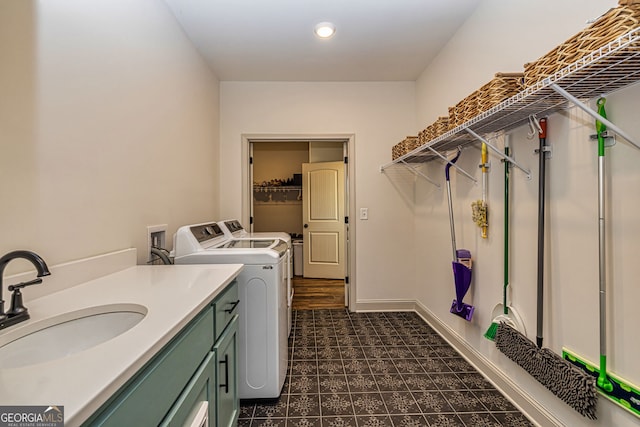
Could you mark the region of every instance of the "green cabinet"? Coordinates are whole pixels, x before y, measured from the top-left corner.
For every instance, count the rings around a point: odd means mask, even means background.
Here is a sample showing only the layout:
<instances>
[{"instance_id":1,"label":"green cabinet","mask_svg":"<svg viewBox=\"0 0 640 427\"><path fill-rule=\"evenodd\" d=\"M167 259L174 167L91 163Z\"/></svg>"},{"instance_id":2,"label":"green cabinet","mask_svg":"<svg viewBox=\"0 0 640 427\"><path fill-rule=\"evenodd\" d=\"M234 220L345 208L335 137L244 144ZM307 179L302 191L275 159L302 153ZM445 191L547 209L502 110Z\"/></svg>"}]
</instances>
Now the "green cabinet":
<instances>
[{"instance_id":1,"label":"green cabinet","mask_svg":"<svg viewBox=\"0 0 640 427\"><path fill-rule=\"evenodd\" d=\"M237 285L235 281L200 313L93 415L82 426L94 426L183 426L200 425L212 427L225 427L237 425L239 402L237 391L237 371L236 367L238 318L237 313ZM203 424L192 424L203 418L209 420Z\"/></svg>"},{"instance_id":2,"label":"green cabinet","mask_svg":"<svg viewBox=\"0 0 640 427\"><path fill-rule=\"evenodd\" d=\"M225 427L236 426L239 414L239 404L237 384L237 371L236 366L237 356L237 330L238 316L236 315L217 341L214 350L217 368L216 383L216 427Z\"/></svg>"}]
</instances>

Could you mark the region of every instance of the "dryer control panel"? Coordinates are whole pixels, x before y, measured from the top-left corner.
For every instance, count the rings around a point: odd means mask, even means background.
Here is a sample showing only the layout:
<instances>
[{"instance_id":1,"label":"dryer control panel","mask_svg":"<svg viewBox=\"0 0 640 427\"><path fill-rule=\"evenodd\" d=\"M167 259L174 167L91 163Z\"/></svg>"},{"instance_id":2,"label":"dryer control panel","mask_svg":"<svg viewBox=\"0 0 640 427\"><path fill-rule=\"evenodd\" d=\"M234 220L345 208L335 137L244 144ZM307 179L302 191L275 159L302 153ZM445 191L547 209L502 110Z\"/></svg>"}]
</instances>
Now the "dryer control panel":
<instances>
[{"instance_id":1,"label":"dryer control panel","mask_svg":"<svg viewBox=\"0 0 640 427\"><path fill-rule=\"evenodd\" d=\"M195 237L199 243L201 243L223 235L223 232L217 223L209 223L190 227L191 232Z\"/></svg>"}]
</instances>

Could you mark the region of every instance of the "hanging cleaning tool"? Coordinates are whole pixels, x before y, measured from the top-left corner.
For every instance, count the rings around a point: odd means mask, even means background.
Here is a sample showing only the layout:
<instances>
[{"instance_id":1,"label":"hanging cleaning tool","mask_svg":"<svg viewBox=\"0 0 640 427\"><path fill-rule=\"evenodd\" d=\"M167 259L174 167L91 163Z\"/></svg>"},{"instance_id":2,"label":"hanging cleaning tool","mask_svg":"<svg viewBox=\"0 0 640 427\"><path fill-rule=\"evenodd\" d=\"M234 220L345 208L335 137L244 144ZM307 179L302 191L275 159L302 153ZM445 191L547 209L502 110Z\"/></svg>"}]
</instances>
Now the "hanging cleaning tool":
<instances>
[{"instance_id":1,"label":"hanging cleaning tool","mask_svg":"<svg viewBox=\"0 0 640 427\"><path fill-rule=\"evenodd\" d=\"M499 324L496 334L496 347L508 357L528 372L540 383L582 415L591 419L596 419L597 394L595 390L595 379L574 366L563 358L547 348L542 348L544 255L544 229L546 170L546 155L550 147L546 145L547 119L542 117L539 122L539 147L538 151L539 161L538 221L538 274L537 281L538 287L537 298L537 330L536 345L524 335L504 322Z\"/></svg>"},{"instance_id":2,"label":"hanging cleaning tool","mask_svg":"<svg viewBox=\"0 0 640 427\"><path fill-rule=\"evenodd\" d=\"M567 349L563 349L563 355L565 359L584 370L589 374L597 378L596 384L601 394L633 413L640 416L640 388L612 375L607 372L607 344L606 309L606 247L605 224L605 151L606 125L596 119L596 126L598 145L598 213L599 235L599 306L600 340L600 364L599 369L593 364L582 360ZM598 98L597 103L599 115L606 119L605 98Z\"/></svg>"},{"instance_id":3,"label":"hanging cleaning tool","mask_svg":"<svg viewBox=\"0 0 640 427\"><path fill-rule=\"evenodd\" d=\"M467 292L470 286L472 275L471 271L472 263L470 250L456 248L455 231L450 181L450 168L459 158L462 150L459 148L453 160L448 161L445 167L445 174L446 180L451 234L453 257L452 265L455 285L456 299L453 300L450 310L450 312L469 321L471 321L474 310L473 306L463 303L463 299Z\"/></svg>"},{"instance_id":4,"label":"hanging cleaning tool","mask_svg":"<svg viewBox=\"0 0 640 427\"><path fill-rule=\"evenodd\" d=\"M507 304L507 297L509 282L509 219L510 207L509 203L510 173L511 164L505 157L504 162L504 235L503 290L503 301L495 306L492 315L493 319L492 323L484 335L489 340L495 340L496 333L500 322L504 322L511 327L526 335L526 331L524 323L519 315L512 307ZM505 135L505 143L504 152L507 157L510 157L509 135Z\"/></svg>"},{"instance_id":5,"label":"hanging cleaning tool","mask_svg":"<svg viewBox=\"0 0 640 427\"><path fill-rule=\"evenodd\" d=\"M481 237L486 239L488 236L488 208L486 200L487 200L487 176L489 167L487 147L486 143L482 143L481 156L481 163L480 167L482 171L482 199L472 203L472 218L475 224L481 228Z\"/></svg>"}]
</instances>

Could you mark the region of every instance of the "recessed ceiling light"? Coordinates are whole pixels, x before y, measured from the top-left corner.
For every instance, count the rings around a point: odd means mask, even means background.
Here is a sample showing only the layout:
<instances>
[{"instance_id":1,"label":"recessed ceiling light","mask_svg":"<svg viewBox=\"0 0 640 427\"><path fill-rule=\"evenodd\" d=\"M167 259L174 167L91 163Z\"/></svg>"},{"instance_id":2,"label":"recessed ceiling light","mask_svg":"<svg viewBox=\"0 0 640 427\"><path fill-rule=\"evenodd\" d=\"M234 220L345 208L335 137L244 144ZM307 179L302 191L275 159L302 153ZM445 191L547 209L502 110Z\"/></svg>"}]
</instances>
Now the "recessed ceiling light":
<instances>
[{"instance_id":1,"label":"recessed ceiling light","mask_svg":"<svg viewBox=\"0 0 640 427\"><path fill-rule=\"evenodd\" d=\"M329 22L321 22L316 25L314 31L317 36L321 38L329 38L333 36L335 32L335 25Z\"/></svg>"}]
</instances>

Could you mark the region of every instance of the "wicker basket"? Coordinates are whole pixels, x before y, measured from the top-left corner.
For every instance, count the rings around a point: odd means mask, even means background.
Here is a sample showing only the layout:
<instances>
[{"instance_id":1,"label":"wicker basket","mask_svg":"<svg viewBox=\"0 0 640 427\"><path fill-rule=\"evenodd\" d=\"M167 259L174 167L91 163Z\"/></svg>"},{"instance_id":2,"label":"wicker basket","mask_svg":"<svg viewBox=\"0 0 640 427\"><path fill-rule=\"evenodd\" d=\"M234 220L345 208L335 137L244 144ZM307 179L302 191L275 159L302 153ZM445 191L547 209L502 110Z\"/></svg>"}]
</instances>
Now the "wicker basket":
<instances>
[{"instance_id":1,"label":"wicker basket","mask_svg":"<svg viewBox=\"0 0 640 427\"><path fill-rule=\"evenodd\" d=\"M454 127L459 126L468 121L474 117L478 114L478 106L477 101L478 91L474 91L474 92L460 101L453 107L454 115L453 117L449 116L449 121L454 123L450 125Z\"/></svg>"},{"instance_id":2,"label":"wicker basket","mask_svg":"<svg viewBox=\"0 0 640 427\"><path fill-rule=\"evenodd\" d=\"M418 141L419 139L418 146L426 144L449 130L449 116L443 116L438 118L435 122L428 126L426 128L419 132Z\"/></svg>"},{"instance_id":3,"label":"wicker basket","mask_svg":"<svg viewBox=\"0 0 640 427\"><path fill-rule=\"evenodd\" d=\"M449 117L447 116L448 117L441 116L431 125L433 129L433 135L432 139L434 139L445 133L449 130Z\"/></svg>"},{"instance_id":4,"label":"wicker basket","mask_svg":"<svg viewBox=\"0 0 640 427\"><path fill-rule=\"evenodd\" d=\"M396 159L413 150L419 146L419 140L417 136L407 136L404 140L397 144L392 147L392 160L396 160Z\"/></svg>"},{"instance_id":5,"label":"wicker basket","mask_svg":"<svg viewBox=\"0 0 640 427\"><path fill-rule=\"evenodd\" d=\"M630 31L640 26L640 0L619 0L619 6L611 9L582 31L575 35L534 62L525 64L524 86L528 87L555 73Z\"/></svg>"},{"instance_id":6,"label":"wicker basket","mask_svg":"<svg viewBox=\"0 0 640 427\"><path fill-rule=\"evenodd\" d=\"M477 106L477 115L488 110L521 91L524 87L523 82L524 73L496 73L494 78L489 82L481 87L476 98Z\"/></svg>"}]
</instances>

